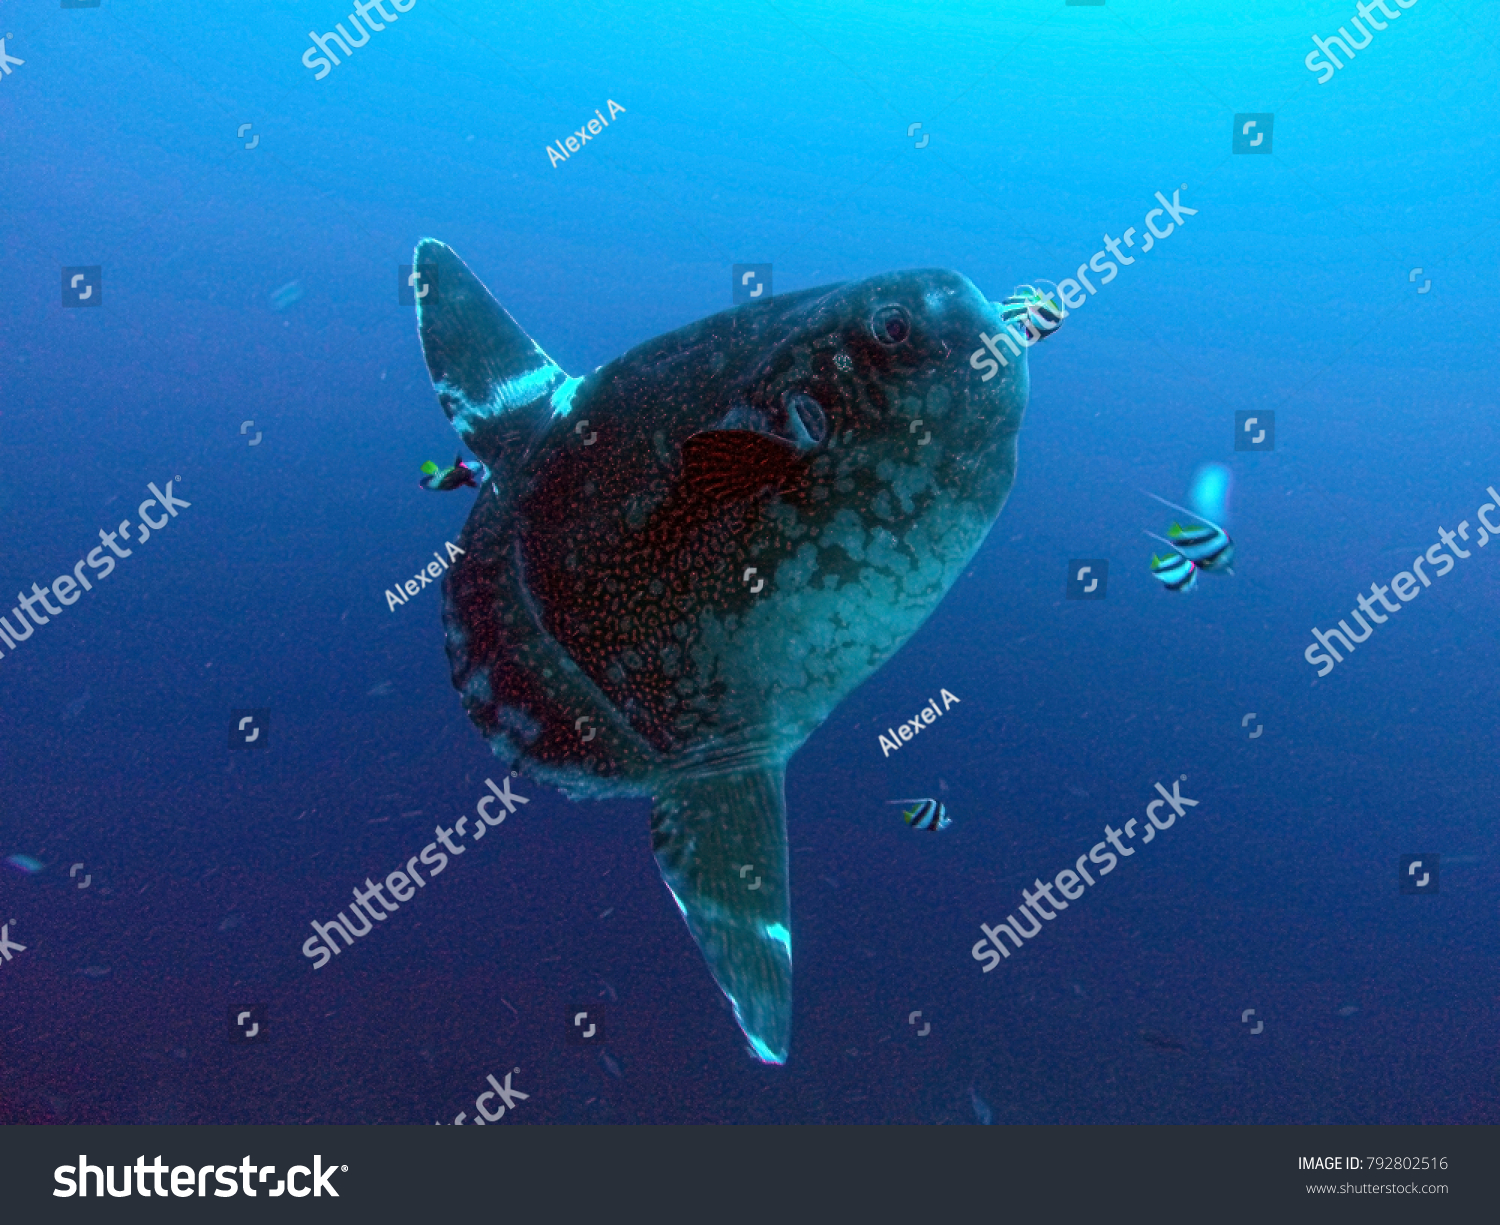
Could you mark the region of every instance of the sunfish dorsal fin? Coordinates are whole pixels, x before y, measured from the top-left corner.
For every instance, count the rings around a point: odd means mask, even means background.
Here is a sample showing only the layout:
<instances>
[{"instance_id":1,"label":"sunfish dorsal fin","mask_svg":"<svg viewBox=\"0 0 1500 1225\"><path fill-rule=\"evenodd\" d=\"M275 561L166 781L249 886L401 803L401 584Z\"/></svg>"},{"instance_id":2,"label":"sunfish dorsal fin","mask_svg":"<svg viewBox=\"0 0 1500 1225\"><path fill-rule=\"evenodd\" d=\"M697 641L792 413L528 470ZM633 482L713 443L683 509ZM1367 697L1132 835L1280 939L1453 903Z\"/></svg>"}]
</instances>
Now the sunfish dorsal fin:
<instances>
[{"instance_id":1,"label":"sunfish dorsal fin","mask_svg":"<svg viewBox=\"0 0 1500 1225\"><path fill-rule=\"evenodd\" d=\"M710 776L678 776L655 797L652 816L652 846L662 875L714 977L734 1007L735 1016L757 1059L779 1065L787 1059L791 1024L791 932L783 766L777 765Z\"/></svg>"},{"instance_id":2,"label":"sunfish dorsal fin","mask_svg":"<svg viewBox=\"0 0 1500 1225\"><path fill-rule=\"evenodd\" d=\"M451 249L436 240L424 238L416 246L413 263L433 270L433 291L417 301L419 334L429 372L441 406L465 444L493 470L506 473L520 462L530 444L544 432L553 414L551 395L569 376L541 350Z\"/></svg>"}]
</instances>

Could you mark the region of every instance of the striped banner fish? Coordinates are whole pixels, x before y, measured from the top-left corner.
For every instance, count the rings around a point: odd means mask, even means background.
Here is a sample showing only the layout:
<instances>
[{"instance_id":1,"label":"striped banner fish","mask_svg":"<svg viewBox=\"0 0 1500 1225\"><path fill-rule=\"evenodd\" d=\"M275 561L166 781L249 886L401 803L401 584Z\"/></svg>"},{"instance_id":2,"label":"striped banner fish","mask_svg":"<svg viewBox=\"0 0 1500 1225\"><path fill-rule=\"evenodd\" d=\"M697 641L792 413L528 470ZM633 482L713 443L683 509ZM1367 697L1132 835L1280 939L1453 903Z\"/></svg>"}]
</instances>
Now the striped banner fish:
<instances>
[{"instance_id":1,"label":"striped banner fish","mask_svg":"<svg viewBox=\"0 0 1500 1225\"><path fill-rule=\"evenodd\" d=\"M932 798L890 800L888 804L899 805L911 805L903 813L904 821L914 829L935 832L947 828L951 823L944 804Z\"/></svg>"},{"instance_id":2,"label":"striped banner fish","mask_svg":"<svg viewBox=\"0 0 1500 1225\"><path fill-rule=\"evenodd\" d=\"M1194 516L1194 512L1151 494L1153 499L1190 517L1189 526L1185 527L1175 521L1168 530L1168 539L1162 541L1204 570L1221 574L1232 574L1230 567L1234 557L1235 547L1233 541L1221 526L1202 516Z\"/></svg>"},{"instance_id":3,"label":"striped banner fish","mask_svg":"<svg viewBox=\"0 0 1500 1225\"><path fill-rule=\"evenodd\" d=\"M1151 563L1151 574L1170 591L1192 591L1196 586L1198 566L1190 559L1173 550L1164 558L1160 558L1153 552Z\"/></svg>"},{"instance_id":4,"label":"striped banner fish","mask_svg":"<svg viewBox=\"0 0 1500 1225\"><path fill-rule=\"evenodd\" d=\"M1006 325L1019 320L1026 331L1026 338L1031 344L1047 337L1059 328L1065 313L1059 302L1059 295L1055 288L1050 295L1029 284L1017 287L1016 292L1001 303L1001 319Z\"/></svg>"}]
</instances>

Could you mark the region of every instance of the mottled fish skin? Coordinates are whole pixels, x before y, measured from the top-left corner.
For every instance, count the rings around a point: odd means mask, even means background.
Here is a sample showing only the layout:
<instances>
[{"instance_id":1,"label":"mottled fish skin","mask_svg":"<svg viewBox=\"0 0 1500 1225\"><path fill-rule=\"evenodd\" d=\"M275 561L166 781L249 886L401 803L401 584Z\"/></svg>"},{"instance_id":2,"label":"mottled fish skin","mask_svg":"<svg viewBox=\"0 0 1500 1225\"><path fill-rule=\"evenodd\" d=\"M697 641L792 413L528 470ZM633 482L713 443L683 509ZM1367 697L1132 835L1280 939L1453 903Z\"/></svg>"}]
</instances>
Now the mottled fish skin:
<instances>
[{"instance_id":1,"label":"mottled fish skin","mask_svg":"<svg viewBox=\"0 0 1500 1225\"><path fill-rule=\"evenodd\" d=\"M616 793L606 779L641 779L641 765L736 764L749 757L783 760L926 619L978 546L1009 490L1026 387L1024 364L1015 359L1006 377L982 386L966 366L967 348L983 325L998 330L993 308L958 274L917 272L786 296L723 313L643 345L581 380L532 456L520 486L504 495L487 483L460 544L469 551L454 569L456 632L502 613L493 637L464 651L455 678L479 724L517 764L540 765L547 780L581 796ZM809 495L796 507L776 498L718 506L696 502L682 483L681 443L745 405L777 413L782 395L811 394L829 419L826 441L809 452ZM493 557L504 538L507 568L523 570L534 620L590 682L548 686L495 663L536 662L539 649L512 611L493 608ZM888 301L921 303L931 294L960 322L889 354L865 330L871 306ZM611 712L639 738L618 747L605 735L583 745L573 723L581 715L602 726ZM585 449L572 423L584 420L597 439ZM758 594L742 576L751 565L766 582ZM832 360L841 352L855 359L847 375Z\"/></svg>"},{"instance_id":2,"label":"mottled fish skin","mask_svg":"<svg viewBox=\"0 0 1500 1225\"><path fill-rule=\"evenodd\" d=\"M649 795L658 799L652 840L663 874L760 1058L784 1059L790 1009L790 936L781 778L786 761L844 697L889 658L929 616L982 542L1010 490L1029 383L1025 349L986 384L967 364L979 334L1000 332L999 308L954 271L909 271L789 294L721 313L643 344L581 379L569 377L518 328L447 246L423 239L413 261L438 264L443 300L418 307L423 344L439 397L455 426L490 469L445 582L444 618L454 682L472 719L506 762L574 797ZM502 333L484 355L469 351L488 327ZM720 455L750 457L725 475ZM699 454L720 465L713 476L694 466ZM746 863L762 883L748 895ZM727 981L748 974L739 996Z\"/></svg>"}]
</instances>

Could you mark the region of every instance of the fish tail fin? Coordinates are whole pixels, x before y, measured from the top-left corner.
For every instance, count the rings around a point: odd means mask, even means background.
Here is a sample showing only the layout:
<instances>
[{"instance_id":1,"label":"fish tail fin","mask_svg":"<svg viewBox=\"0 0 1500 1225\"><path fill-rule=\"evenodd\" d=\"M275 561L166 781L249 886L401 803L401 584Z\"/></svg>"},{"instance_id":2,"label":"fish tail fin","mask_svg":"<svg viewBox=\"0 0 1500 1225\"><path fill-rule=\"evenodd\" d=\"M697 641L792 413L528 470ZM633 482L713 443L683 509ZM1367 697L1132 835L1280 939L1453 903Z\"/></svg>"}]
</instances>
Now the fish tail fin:
<instances>
[{"instance_id":1,"label":"fish tail fin","mask_svg":"<svg viewBox=\"0 0 1500 1225\"><path fill-rule=\"evenodd\" d=\"M507 472L520 465L529 447L545 432L553 414L552 395L569 377L521 328L449 246L427 237L418 242L412 261L431 269L434 292L416 302L419 334L430 377L443 410L466 445L492 468Z\"/></svg>"},{"instance_id":2,"label":"fish tail fin","mask_svg":"<svg viewBox=\"0 0 1500 1225\"><path fill-rule=\"evenodd\" d=\"M788 1056L791 1022L791 928L783 765L737 770L715 775L679 775L655 796L651 822L652 844L658 867L718 985L724 991L755 1056L765 1063L783 1064Z\"/></svg>"}]
</instances>

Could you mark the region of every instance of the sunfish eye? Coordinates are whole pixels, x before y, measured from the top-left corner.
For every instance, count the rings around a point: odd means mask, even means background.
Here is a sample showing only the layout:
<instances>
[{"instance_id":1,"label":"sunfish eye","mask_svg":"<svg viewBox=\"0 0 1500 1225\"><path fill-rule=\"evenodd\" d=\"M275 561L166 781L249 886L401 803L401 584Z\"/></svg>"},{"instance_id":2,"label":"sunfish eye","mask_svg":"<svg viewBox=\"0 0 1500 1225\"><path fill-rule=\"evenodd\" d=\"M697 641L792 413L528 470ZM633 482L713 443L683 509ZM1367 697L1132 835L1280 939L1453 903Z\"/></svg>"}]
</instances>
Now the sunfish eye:
<instances>
[{"instance_id":1,"label":"sunfish eye","mask_svg":"<svg viewBox=\"0 0 1500 1225\"><path fill-rule=\"evenodd\" d=\"M898 305L890 305L879 308L874 314L871 321L872 331L877 341L888 346L898 345L907 340L911 332L910 318L906 310Z\"/></svg>"}]
</instances>

